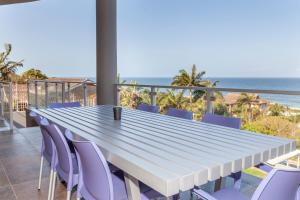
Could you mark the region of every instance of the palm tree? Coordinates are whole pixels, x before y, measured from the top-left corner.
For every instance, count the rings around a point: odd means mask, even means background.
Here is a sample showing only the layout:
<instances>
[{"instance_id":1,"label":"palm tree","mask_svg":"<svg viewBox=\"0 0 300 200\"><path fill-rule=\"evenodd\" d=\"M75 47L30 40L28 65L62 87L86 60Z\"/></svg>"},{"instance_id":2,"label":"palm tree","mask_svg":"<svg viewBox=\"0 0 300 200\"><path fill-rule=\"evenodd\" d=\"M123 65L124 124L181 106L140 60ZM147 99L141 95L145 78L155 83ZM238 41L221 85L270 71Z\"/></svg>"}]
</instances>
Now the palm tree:
<instances>
[{"instance_id":1,"label":"palm tree","mask_svg":"<svg viewBox=\"0 0 300 200\"><path fill-rule=\"evenodd\" d=\"M257 95L253 94L245 93L241 93L241 94L237 101L238 106L243 107L243 105L244 105L248 106L246 108L246 112L248 116L248 121L251 121L252 117L252 105L257 99Z\"/></svg>"},{"instance_id":2,"label":"palm tree","mask_svg":"<svg viewBox=\"0 0 300 200\"><path fill-rule=\"evenodd\" d=\"M211 81L207 80L203 80L203 76L204 76L206 72L205 71L197 72L196 66L195 63L192 67L191 73L190 74L185 70L184 69L179 71L179 74L174 77L173 79L172 86L184 86L193 87L191 86L200 87L209 87L214 85L218 82L216 82L212 84ZM194 100L196 100L201 97L202 97L205 92L201 90L195 90L193 94L192 89L189 89L189 99L190 105L193 101L193 95L197 98Z\"/></svg>"},{"instance_id":3,"label":"palm tree","mask_svg":"<svg viewBox=\"0 0 300 200\"><path fill-rule=\"evenodd\" d=\"M11 80L11 76L16 72L18 67L22 67L23 65L23 60L19 61L10 61L8 57L10 54L12 50L12 45L10 44L5 44L5 51L0 53L0 73L1 75L0 80L3 81L9 81Z\"/></svg>"},{"instance_id":4,"label":"palm tree","mask_svg":"<svg viewBox=\"0 0 300 200\"><path fill-rule=\"evenodd\" d=\"M285 109L285 107L277 103L276 103L272 105L270 105L268 111L269 109L269 115L272 116L279 116L283 115L283 113L287 110L289 109Z\"/></svg>"},{"instance_id":5,"label":"palm tree","mask_svg":"<svg viewBox=\"0 0 300 200\"><path fill-rule=\"evenodd\" d=\"M184 96L184 90L178 93L175 93L174 90L169 90L165 93L160 93L158 97L158 103L162 108L162 110L164 110L169 107L171 107L179 109L185 109L187 105L188 101L189 100L185 97Z\"/></svg>"}]
</instances>

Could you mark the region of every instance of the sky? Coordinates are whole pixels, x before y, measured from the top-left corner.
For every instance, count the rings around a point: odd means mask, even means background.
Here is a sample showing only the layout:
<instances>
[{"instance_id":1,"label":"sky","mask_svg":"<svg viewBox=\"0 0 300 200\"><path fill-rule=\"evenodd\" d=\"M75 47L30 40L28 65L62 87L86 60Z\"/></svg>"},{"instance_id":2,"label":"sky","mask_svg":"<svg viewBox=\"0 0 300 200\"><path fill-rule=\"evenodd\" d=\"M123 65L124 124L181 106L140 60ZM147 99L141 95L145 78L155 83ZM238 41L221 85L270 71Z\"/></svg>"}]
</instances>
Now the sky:
<instances>
[{"instance_id":1,"label":"sky","mask_svg":"<svg viewBox=\"0 0 300 200\"><path fill-rule=\"evenodd\" d=\"M189 70L195 63L199 70L205 70L208 77L300 77L300 0L292 0L197 0L118 0L118 71L122 77L172 77L182 68ZM95 25L95 0L42 0L34 3L5 6L0 6L0 52L4 43L10 43L14 46L11 58L17 60L24 59L24 68L18 72L34 67L40 69L50 76L77 77L95 77L96 66Z\"/></svg>"}]
</instances>

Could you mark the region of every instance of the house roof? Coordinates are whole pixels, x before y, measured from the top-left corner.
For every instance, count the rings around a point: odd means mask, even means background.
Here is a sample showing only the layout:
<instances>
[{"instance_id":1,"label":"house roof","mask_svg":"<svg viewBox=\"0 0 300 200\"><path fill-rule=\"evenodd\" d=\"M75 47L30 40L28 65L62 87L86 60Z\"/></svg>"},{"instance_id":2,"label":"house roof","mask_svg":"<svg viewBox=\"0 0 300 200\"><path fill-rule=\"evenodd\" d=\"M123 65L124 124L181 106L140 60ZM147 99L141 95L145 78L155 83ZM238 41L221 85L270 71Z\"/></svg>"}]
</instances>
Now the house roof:
<instances>
[{"instance_id":1,"label":"house roof","mask_svg":"<svg viewBox=\"0 0 300 200\"><path fill-rule=\"evenodd\" d=\"M228 94L224 96L224 100L225 104L230 105L236 104L240 96L240 94L238 93L228 93Z\"/></svg>"},{"instance_id":2,"label":"house roof","mask_svg":"<svg viewBox=\"0 0 300 200\"><path fill-rule=\"evenodd\" d=\"M50 81L65 82L81 83L82 82L93 83L93 81L89 79L85 78L74 78L58 77L51 77L46 80Z\"/></svg>"},{"instance_id":3,"label":"house roof","mask_svg":"<svg viewBox=\"0 0 300 200\"><path fill-rule=\"evenodd\" d=\"M225 104L229 105L233 105L236 104L241 95L240 93L228 93L228 94L224 96L224 100ZM253 101L253 104L268 104L269 102L269 101L265 99L261 99L259 95L255 94L255 99L257 100Z\"/></svg>"},{"instance_id":4,"label":"house roof","mask_svg":"<svg viewBox=\"0 0 300 200\"><path fill-rule=\"evenodd\" d=\"M0 5L14 4L19 3L24 3L36 1L38 0L0 0Z\"/></svg>"}]
</instances>

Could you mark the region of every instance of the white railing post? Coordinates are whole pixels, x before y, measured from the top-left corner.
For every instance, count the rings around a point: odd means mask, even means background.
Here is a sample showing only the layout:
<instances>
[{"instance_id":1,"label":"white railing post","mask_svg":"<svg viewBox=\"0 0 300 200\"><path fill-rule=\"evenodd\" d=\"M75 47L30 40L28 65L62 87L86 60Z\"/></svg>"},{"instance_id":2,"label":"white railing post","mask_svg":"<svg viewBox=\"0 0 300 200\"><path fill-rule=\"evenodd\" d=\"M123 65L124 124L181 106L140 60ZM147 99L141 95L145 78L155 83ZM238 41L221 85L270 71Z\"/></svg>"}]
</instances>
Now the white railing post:
<instances>
[{"instance_id":1,"label":"white railing post","mask_svg":"<svg viewBox=\"0 0 300 200\"><path fill-rule=\"evenodd\" d=\"M84 106L87 106L87 87L85 81L83 84L83 96Z\"/></svg>"},{"instance_id":2,"label":"white railing post","mask_svg":"<svg viewBox=\"0 0 300 200\"><path fill-rule=\"evenodd\" d=\"M209 90L208 88L206 96L207 106L207 113L213 113L213 105L211 99L212 96L213 98L213 92L210 88Z\"/></svg>"},{"instance_id":3,"label":"white railing post","mask_svg":"<svg viewBox=\"0 0 300 200\"><path fill-rule=\"evenodd\" d=\"M34 82L35 90L35 108L38 108L38 92L37 81Z\"/></svg>"},{"instance_id":4,"label":"white railing post","mask_svg":"<svg viewBox=\"0 0 300 200\"><path fill-rule=\"evenodd\" d=\"M55 86L55 92L56 102L58 102L58 83L56 81Z\"/></svg>"},{"instance_id":5,"label":"white railing post","mask_svg":"<svg viewBox=\"0 0 300 200\"><path fill-rule=\"evenodd\" d=\"M9 118L10 130L14 129L13 128L13 89L12 82L10 82L9 85L9 103L8 101L9 105L9 112L10 120Z\"/></svg>"},{"instance_id":6,"label":"white railing post","mask_svg":"<svg viewBox=\"0 0 300 200\"><path fill-rule=\"evenodd\" d=\"M156 106L156 96L157 94L155 89L157 89L155 87L151 87L150 98L151 96L151 105Z\"/></svg>"},{"instance_id":7,"label":"white railing post","mask_svg":"<svg viewBox=\"0 0 300 200\"><path fill-rule=\"evenodd\" d=\"M16 109L17 113L19 110L19 100L18 96L19 98L18 91L18 85L16 82L14 86L13 84L12 93L15 85L15 95Z\"/></svg>"},{"instance_id":8,"label":"white railing post","mask_svg":"<svg viewBox=\"0 0 300 200\"><path fill-rule=\"evenodd\" d=\"M300 164L300 156L298 154L297 159L297 167L299 170Z\"/></svg>"},{"instance_id":9,"label":"white railing post","mask_svg":"<svg viewBox=\"0 0 300 200\"><path fill-rule=\"evenodd\" d=\"M0 83L0 91L1 105L1 118L4 118L4 100L3 89L3 85L4 84Z\"/></svg>"},{"instance_id":10,"label":"white railing post","mask_svg":"<svg viewBox=\"0 0 300 200\"><path fill-rule=\"evenodd\" d=\"M49 82L45 81L45 107L48 108L48 83Z\"/></svg>"},{"instance_id":11,"label":"white railing post","mask_svg":"<svg viewBox=\"0 0 300 200\"><path fill-rule=\"evenodd\" d=\"M62 82L62 103L65 103L65 82Z\"/></svg>"},{"instance_id":12,"label":"white railing post","mask_svg":"<svg viewBox=\"0 0 300 200\"><path fill-rule=\"evenodd\" d=\"M70 83L69 81L67 85L68 89L67 87L68 98L68 102L70 102Z\"/></svg>"},{"instance_id":13,"label":"white railing post","mask_svg":"<svg viewBox=\"0 0 300 200\"><path fill-rule=\"evenodd\" d=\"M31 107L30 100L30 83L31 82L27 81L27 107L30 108Z\"/></svg>"},{"instance_id":14,"label":"white railing post","mask_svg":"<svg viewBox=\"0 0 300 200\"><path fill-rule=\"evenodd\" d=\"M116 97L116 105L119 106L121 105L120 100L120 92L121 90L119 86L117 85L115 85Z\"/></svg>"}]
</instances>

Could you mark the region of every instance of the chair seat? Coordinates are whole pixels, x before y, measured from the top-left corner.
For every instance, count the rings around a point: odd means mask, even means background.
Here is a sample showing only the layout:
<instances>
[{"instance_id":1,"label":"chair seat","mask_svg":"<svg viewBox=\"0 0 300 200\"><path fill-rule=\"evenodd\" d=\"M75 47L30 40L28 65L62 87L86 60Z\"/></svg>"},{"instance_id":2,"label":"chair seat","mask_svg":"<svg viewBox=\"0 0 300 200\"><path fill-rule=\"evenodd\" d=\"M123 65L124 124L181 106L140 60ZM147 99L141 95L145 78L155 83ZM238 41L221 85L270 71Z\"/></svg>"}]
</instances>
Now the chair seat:
<instances>
[{"instance_id":1,"label":"chair seat","mask_svg":"<svg viewBox=\"0 0 300 200\"><path fill-rule=\"evenodd\" d=\"M242 194L237 190L233 188L229 188L227 189L223 189L219 191L212 194L211 196L215 198L215 199L222 200L250 200ZM202 190L194 190L194 192L200 196L201 192L200 191Z\"/></svg>"},{"instance_id":2,"label":"chair seat","mask_svg":"<svg viewBox=\"0 0 300 200\"><path fill-rule=\"evenodd\" d=\"M229 188L227 189L223 189L219 191L214 193L215 194L211 195L217 199L228 200L250 200L242 194L237 190L233 188Z\"/></svg>"},{"instance_id":3,"label":"chair seat","mask_svg":"<svg viewBox=\"0 0 300 200\"><path fill-rule=\"evenodd\" d=\"M109 168L111 172L112 173L116 173L117 172L121 170L117 167L111 164L109 164Z\"/></svg>"},{"instance_id":4,"label":"chair seat","mask_svg":"<svg viewBox=\"0 0 300 200\"><path fill-rule=\"evenodd\" d=\"M112 173L112 178L114 193L114 200L128 200L127 193L126 189L125 182L117 176L113 174ZM159 193L153 190L151 190L144 193L142 193L141 196L141 200L147 200L156 198L161 197L162 197Z\"/></svg>"}]
</instances>

